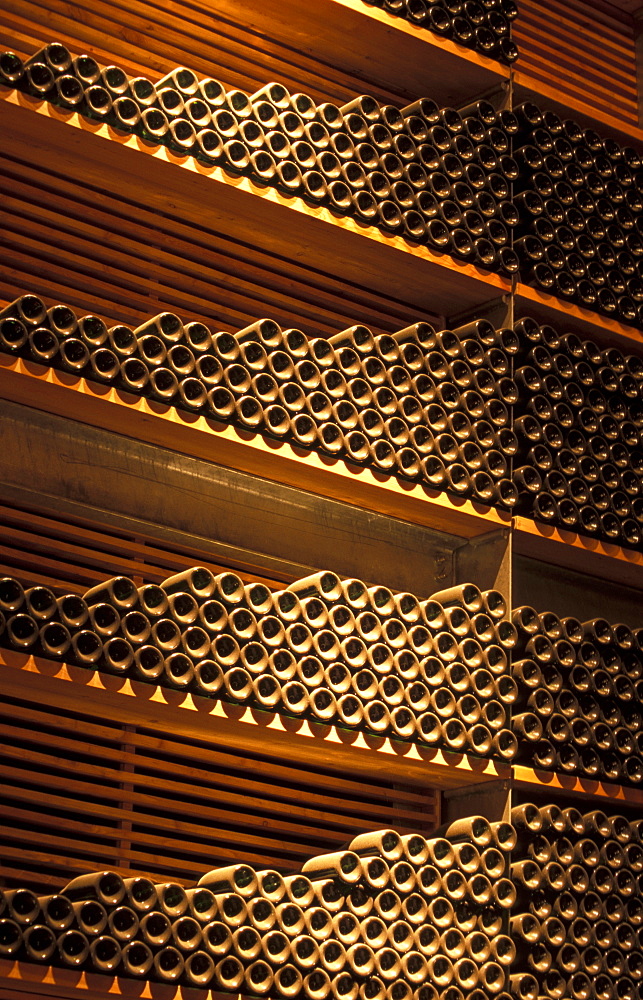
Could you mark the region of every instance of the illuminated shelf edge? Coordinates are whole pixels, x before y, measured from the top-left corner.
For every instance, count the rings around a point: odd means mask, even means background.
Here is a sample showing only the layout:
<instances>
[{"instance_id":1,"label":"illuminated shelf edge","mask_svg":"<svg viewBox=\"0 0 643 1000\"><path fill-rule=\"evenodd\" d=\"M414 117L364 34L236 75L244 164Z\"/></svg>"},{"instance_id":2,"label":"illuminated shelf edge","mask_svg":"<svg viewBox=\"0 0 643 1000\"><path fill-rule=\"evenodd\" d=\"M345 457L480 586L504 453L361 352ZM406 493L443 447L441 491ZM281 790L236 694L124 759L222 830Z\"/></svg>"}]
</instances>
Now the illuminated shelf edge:
<instances>
[{"instance_id":1,"label":"illuminated shelf edge","mask_svg":"<svg viewBox=\"0 0 643 1000\"><path fill-rule=\"evenodd\" d=\"M514 783L525 788L530 787L540 794L551 791L597 797L628 805L643 806L643 788L628 786L623 786L599 780L594 780L576 775L569 775L513 764L513 771Z\"/></svg>"},{"instance_id":2,"label":"illuminated shelf edge","mask_svg":"<svg viewBox=\"0 0 643 1000\"><path fill-rule=\"evenodd\" d=\"M292 718L242 705L237 705L86 668L0 648L0 668L3 672L3 689L7 695L24 696L27 677L30 701L91 712L97 715L146 726L239 748L254 747L275 758L327 766L348 772L378 775L385 766L388 779L410 780L420 784L451 788L510 777L511 764L420 746L414 743L367 735L357 730L341 729L333 725Z\"/></svg>"},{"instance_id":3,"label":"illuminated shelf edge","mask_svg":"<svg viewBox=\"0 0 643 1000\"><path fill-rule=\"evenodd\" d=\"M603 344L617 346L625 352L643 353L643 331L610 318L598 312L583 308L574 303L569 303L518 281L514 291L514 306L518 317L532 313L537 317L545 319L563 332L576 330L589 339L595 339L599 346Z\"/></svg>"}]
</instances>

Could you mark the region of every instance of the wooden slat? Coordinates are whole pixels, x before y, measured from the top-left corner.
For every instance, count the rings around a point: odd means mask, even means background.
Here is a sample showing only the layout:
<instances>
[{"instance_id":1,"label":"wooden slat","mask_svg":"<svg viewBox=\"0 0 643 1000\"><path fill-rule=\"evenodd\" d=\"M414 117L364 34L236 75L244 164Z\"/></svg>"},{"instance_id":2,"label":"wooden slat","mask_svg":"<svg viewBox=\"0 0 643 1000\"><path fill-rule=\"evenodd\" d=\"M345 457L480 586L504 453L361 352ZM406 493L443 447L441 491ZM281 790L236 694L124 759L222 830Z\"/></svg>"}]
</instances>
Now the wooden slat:
<instances>
[{"instance_id":1,"label":"wooden slat","mask_svg":"<svg viewBox=\"0 0 643 1000\"><path fill-rule=\"evenodd\" d=\"M70 10L51 0L39 4L31 0L6 0L0 20L0 37L25 56L55 36L75 51L88 51L104 64L116 62L131 73L156 79L175 65L184 64L205 76L216 76L226 84L253 92L274 78L294 91L307 91L316 99L344 103L357 93L370 93L382 100L404 103L428 93L447 105L464 103L471 95L493 88L508 78L508 70L488 58L358 0L319 0L313 5L303 5L297 0L266 0L260 5L248 0L218 0L215 13L205 0L143 0L133 3L79 0Z\"/></svg>"},{"instance_id":2,"label":"wooden slat","mask_svg":"<svg viewBox=\"0 0 643 1000\"><path fill-rule=\"evenodd\" d=\"M0 749L3 779L0 796L5 804L0 848L8 874L12 876L12 860L23 878L30 871L29 884L37 884L40 870L47 874L47 884L58 888L76 871L109 866L125 874L143 870L157 880L175 878L188 884L212 866L234 860L291 870L312 853L337 848L357 832L374 824L392 825L401 830L426 829L437 820L434 795L392 786L385 778L370 783L323 773L319 768L299 769L250 757L175 740L130 726L102 725L77 713L51 712L11 699L4 707L0 733L6 742ZM336 798L318 790L335 785ZM194 766L195 756L209 769Z\"/></svg>"},{"instance_id":3,"label":"wooden slat","mask_svg":"<svg viewBox=\"0 0 643 1000\"><path fill-rule=\"evenodd\" d=\"M79 750L74 742L59 735L51 736L45 733L33 734L19 727L0 724L0 736L12 744L0 745L0 752L9 759L27 761L31 753L38 754L37 760L42 766L106 782L116 782L119 769L107 766L102 761L112 761L145 770L142 774L133 771L127 787L149 789L161 789L177 797L190 794L193 781L195 792L207 800L215 798L219 806L211 818L217 817L221 823L247 823L251 829L258 817L245 815L239 810L248 809L253 797L244 788L243 776L237 778L238 791L231 791L229 783L219 783L217 774L183 764L177 781L166 776L173 771L168 762L126 752L103 748L95 760L102 762L89 765L83 760L70 759L58 755ZM276 831L284 835L298 835L303 838L313 836L317 827L306 825L312 823L333 825L338 822L333 811L316 809L304 804L306 797L298 803L278 801L265 789L262 798L256 800L257 807L261 802L261 810L272 815L271 823ZM308 847L291 840L289 850L307 855ZM265 837L257 839L253 838L250 843L268 844ZM335 836L330 832L331 839L341 842L340 835ZM278 844L272 843L268 845L274 849ZM150 770L160 772L151 775ZM34 751L34 743L39 749ZM139 793L133 790L133 796Z\"/></svg>"},{"instance_id":4,"label":"wooden slat","mask_svg":"<svg viewBox=\"0 0 643 1000\"><path fill-rule=\"evenodd\" d=\"M643 553L629 548L623 548L605 541L530 520L523 517L516 517L513 544L515 553L563 567L623 585L643 590Z\"/></svg>"},{"instance_id":5,"label":"wooden slat","mask_svg":"<svg viewBox=\"0 0 643 1000\"><path fill-rule=\"evenodd\" d=\"M596 110L638 128L638 105L635 39L633 20L606 4L589 3L584 0L521 0L519 17L514 23L514 36L520 50L520 58L515 67L520 77L531 77L537 87L539 82Z\"/></svg>"},{"instance_id":6,"label":"wooden slat","mask_svg":"<svg viewBox=\"0 0 643 1000\"><path fill-rule=\"evenodd\" d=\"M131 680L0 649L0 666L6 696L23 700L28 689L30 702L56 707L65 711L76 711L81 689L84 709L103 718L136 725L148 730L171 732L178 737L192 739L204 744L243 750L272 761L290 760L294 766L331 773L380 781L384 772L392 782L424 791L434 787L460 787L508 777L510 769L507 764L424 747L417 744L345 731L311 722L283 717L244 706L237 706Z\"/></svg>"},{"instance_id":7,"label":"wooden slat","mask_svg":"<svg viewBox=\"0 0 643 1000\"><path fill-rule=\"evenodd\" d=\"M274 590L281 589L285 582L292 582L293 577L286 575L280 578L261 572L261 567L250 567L242 557L223 563L214 561L197 546L186 552L161 547L153 536L143 537L140 533L134 538L96 527L96 521L81 524L41 515L30 509L24 510L0 504L0 555L3 561L0 567L0 575L17 574L59 590L67 588L80 593L99 582L119 574L137 576L145 582L161 582L169 576L198 564L205 565L214 575L234 568L244 582L260 582Z\"/></svg>"},{"instance_id":8,"label":"wooden slat","mask_svg":"<svg viewBox=\"0 0 643 1000\"><path fill-rule=\"evenodd\" d=\"M161 770L163 762L121 751L120 764L129 764L127 787L117 787L123 769L108 768L89 761L119 758L118 750L98 745L88 760L91 743L48 733L44 727L31 730L8 724L2 727L3 736L13 742L0 750L3 761L3 782L0 791L5 805L0 843L6 867L8 860L58 870L62 885L70 871L115 865L116 870L156 872L155 878L176 877L188 882L218 863L240 860L260 866L294 867L313 852L336 848L369 823L341 814L342 800L336 801L341 813L317 813L309 808L286 807L292 822L276 819L274 796L280 794L278 779L269 793L244 799L238 794L231 797L240 804L230 816L235 826L228 831L220 825L225 812L212 805L212 792L207 786L217 782L217 773L180 767L181 780L150 780L149 769ZM430 796L424 796L421 811L400 811L393 822L401 830L423 829L437 817ZM298 775L300 800L305 803L310 782L314 799L316 774ZM164 791L163 797L131 790L137 783ZM9 713L33 715L34 709L17 704L6 707ZM244 800L249 808L266 810L263 820L258 813L253 820L240 806ZM306 829L302 816L321 818L315 828ZM370 796L381 797L386 781L374 784ZM121 822L128 819L128 843L123 846ZM121 741L136 740L137 732L121 732ZM294 835L308 834L307 842L298 845ZM55 718L57 728L64 731L66 719ZM216 791L217 803L232 793ZM280 835L280 841L272 841L267 831ZM83 754L78 761L69 756L74 752ZM390 823L391 815L385 815L379 822ZM240 774L237 787L243 788L244 778ZM78 718L69 719L70 727L78 724ZM196 748L183 747L186 754ZM387 792L396 798L398 790ZM409 823L400 822L407 815Z\"/></svg>"},{"instance_id":9,"label":"wooden slat","mask_svg":"<svg viewBox=\"0 0 643 1000\"><path fill-rule=\"evenodd\" d=\"M573 796L574 801L586 801L593 798L600 799L605 803L608 799L611 805L636 806L640 810L643 805L643 789L618 785L601 781L595 781L574 775L565 775L533 769L525 766L514 766L514 777L516 788L526 793L541 794L548 789L558 793ZM606 808L605 804L600 808Z\"/></svg>"},{"instance_id":10,"label":"wooden slat","mask_svg":"<svg viewBox=\"0 0 643 1000\"><path fill-rule=\"evenodd\" d=\"M199 319L215 329L243 327L260 316L269 315L284 326L299 326L312 335L329 335L359 320L379 329L395 330L422 318L412 304L394 299L378 286L368 292L339 273L330 279L315 265L278 256L273 251L257 248L257 241L244 242L180 218L153 210L143 202L134 211L119 191L88 189L74 178L74 172L54 175L31 158L12 163L7 151L0 169L7 195L5 221L18 217L36 220L43 238L32 261L23 253L23 268L8 254L0 285L0 295L9 298L33 284L47 297L64 301L81 312L94 311L111 324L121 321L135 325L161 309L182 312L185 319ZM87 255L76 275L56 266L59 247L74 249L82 240ZM117 261L125 279L113 284L100 281L100 270L104 262L113 267ZM207 299L193 295L192 289L206 281ZM92 280L86 272L98 269L98 280ZM130 271L141 274L141 280L131 280Z\"/></svg>"},{"instance_id":11,"label":"wooden slat","mask_svg":"<svg viewBox=\"0 0 643 1000\"><path fill-rule=\"evenodd\" d=\"M9 538L15 538L14 529L22 533L19 553L13 548L13 567L20 565L25 573L24 562L17 558L18 554L24 555L27 551L45 552L53 542L70 560L61 563L61 572L68 567L70 580L51 578L47 585L59 589L69 585L80 593L82 589L73 580L79 564L78 553L104 551L106 568L103 573L97 569L92 572L91 585L115 575L117 564L112 557L131 556L133 564L138 565L145 582L161 582L169 576L198 564L204 565L215 574L234 568L244 582L258 581L273 589L282 589L284 583L293 581L297 577L284 572L279 578L273 573L267 574L259 563L250 564L246 551L230 549L228 561L217 562L210 558L211 553L196 545L170 548L160 546L157 536L145 533L139 523L136 537L116 534L102 523L80 516L73 521L57 517L44 516L31 508L25 509L0 504L0 539L6 524ZM4 564L0 572L11 574L11 566ZM71 544L72 550L63 548L65 543ZM37 565L31 572L37 577Z\"/></svg>"}]
</instances>

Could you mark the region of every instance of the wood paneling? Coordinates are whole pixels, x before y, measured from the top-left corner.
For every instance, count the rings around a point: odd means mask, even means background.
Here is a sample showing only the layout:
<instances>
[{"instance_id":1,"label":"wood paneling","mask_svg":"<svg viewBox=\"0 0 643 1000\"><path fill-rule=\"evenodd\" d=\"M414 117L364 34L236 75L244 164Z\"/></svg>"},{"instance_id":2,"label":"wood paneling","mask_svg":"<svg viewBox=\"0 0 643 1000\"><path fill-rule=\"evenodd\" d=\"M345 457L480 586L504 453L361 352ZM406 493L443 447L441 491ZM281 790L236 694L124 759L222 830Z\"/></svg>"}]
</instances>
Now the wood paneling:
<instances>
[{"instance_id":1,"label":"wood paneling","mask_svg":"<svg viewBox=\"0 0 643 1000\"><path fill-rule=\"evenodd\" d=\"M465 538L484 534L511 521L509 512L487 507L467 499L453 498L441 491L326 455L300 448L286 441L270 438L151 401L7 355L0 354L0 392L6 399L163 447L326 497L350 502L367 509Z\"/></svg>"},{"instance_id":2,"label":"wood paneling","mask_svg":"<svg viewBox=\"0 0 643 1000\"><path fill-rule=\"evenodd\" d=\"M581 572L643 591L643 553L629 548L623 548L599 539L517 516L514 520L513 543L515 553Z\"/></svg>"},{"instance_id":3,"label":"wood paneling","mask_svg":"<svg viewBox=\"0 0 643 1000\"><path fill-rule=\"evenodd\" d=\"M227 87L239 87L252 94L270 80L279 80L293 92L308 92L317 100L346 103L354 95L366 92L386 102L404 104L427 94L447 105L463 105L471 95L497 87L509 76L507 68L477 53L358 0L318 0L313 4L294 0L219 0L214 6L206 0L113 0L79 0L61 5L60 0L5 0L0 13L0 43L26 56L56 37L76 53L87 51L103 64L117 63L133 75L146 75L155 81L176 65L186 65L200 74L217 78Z\"/></svg>"},{"instance_id":4,"label":"wood paneling","mask_svg":"<svg viewBox=\"0 0 643 1000\"><path fill-rule=\"evenodd\" d=\"M598 112L639 128L635 37L632 18L607 4L589 3L585 0L521 0L519 18L513 23L514 36L520 50L520 57L515 66L519 79L530 78L535 90L540 85L556 93L559 101L569 97Z\"/></svg>"},{"instance_id":5,"label":"wood paneling","mask_svg":"<svg viewBox=\"0 0 643 1000\"><path fill-rule=\"evenodd\" d=\"M97 721L81 709L71 714L6 697L0 709L0 794L3 804L3 822L0 834L0 875L9 883L26 883L58 888L77 873L111 867L123 874L144 873L157 881L175 879L189 885L218 864L244 861L255 866L294 870L310 855L337 848L369 825L393 825L396 829L428 831L436 820L436 795L398 786L388 779L367 781L327 774L322 767L308 769L265 761L249 752L218 749L143 727Z\"/></svg>"}]
</instances>

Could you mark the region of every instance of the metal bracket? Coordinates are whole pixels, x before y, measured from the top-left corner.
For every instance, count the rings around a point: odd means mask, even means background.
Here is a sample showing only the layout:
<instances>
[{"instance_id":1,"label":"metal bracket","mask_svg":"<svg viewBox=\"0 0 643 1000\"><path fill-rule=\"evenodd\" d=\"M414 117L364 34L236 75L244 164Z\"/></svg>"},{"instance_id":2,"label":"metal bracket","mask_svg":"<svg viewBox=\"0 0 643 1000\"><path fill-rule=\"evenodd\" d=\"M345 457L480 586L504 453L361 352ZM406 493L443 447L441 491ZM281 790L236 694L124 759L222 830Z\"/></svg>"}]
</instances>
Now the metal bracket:
<instances>
[{"instance_id":1,"label":"metal bracket","mask_svg":"<svg viewBox=\"0 0 643 1000\"><path fill-rule=\"evenodd\" d=\"M513 326L513 296L508 294L499 297L456 314L446 317L450 329L456 329L475 319L488 319L497 328Z\"/></svg>"},{"instance_id":2,"label":"metal bracket","mask_svg":"<svg viewBox=\"0 0 643 1000\"><path fill-rule=\"evenodd\" d=\"M467 107L480 101L487 101L497 110L505 109L509 107L509 103L511 99L511 92L510 81L506 80L486 90L475 95L467 101L463 107Z\"/></svg>"}]
</instances>

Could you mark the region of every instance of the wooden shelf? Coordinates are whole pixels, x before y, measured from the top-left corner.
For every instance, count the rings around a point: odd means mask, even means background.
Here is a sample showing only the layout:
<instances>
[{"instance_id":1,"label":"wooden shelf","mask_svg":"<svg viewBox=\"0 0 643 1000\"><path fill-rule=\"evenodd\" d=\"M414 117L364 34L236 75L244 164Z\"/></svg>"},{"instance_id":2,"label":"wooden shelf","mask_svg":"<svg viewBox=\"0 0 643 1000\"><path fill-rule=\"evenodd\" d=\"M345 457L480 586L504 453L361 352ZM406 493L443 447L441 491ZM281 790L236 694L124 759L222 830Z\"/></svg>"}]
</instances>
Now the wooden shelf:
<instances>
[{"instance_id":1,"label":"wooden shelf","mask_svg":"<svg viewBox=\"0 0 643 1000\"><path fill-rule=\"evenodd\" d=\"M509 514L440 492L319 453L297 448L286 442L272 439L107 387L8 355L0 354L0 395L5 399L178 452L290 486L464 538L476 537L511 523Z\"/></svg>"},{"instance_id":2,"label":"wooden shelf","mask_svg":"<svg viewBox=\"0 0 643 1000\"><path fill-rule=\"evenodd\" d=\"M499 87L509 79L509 67L359 0L325 0L305 5L296 0L268 0L260 5L248 0L220 0L215 9L205 0L191 0L180 8L167 0L139 3L135 9L124 0L74 4L77 12L62 10L60 4L47 0L41 5L13 3L11 13L0 14L0 36L5 35L7 45L29 55L52 36L66 43L75 54L88 49L101 63L116 63L134 74L158 78L180 63L206 76L214 75L229 87L241 87L252 93L272 79L282 82L291 90L309 92L317 100L344 103L359 93L369 93L384 101L408 103L420 96L429 96L445 105L460 106L482 93Z\"/></svg>"},{"instance_id":3,"label":"wooden shelf","mask_svg":"<svg viewBox=\"0 0 643 1000\"><path fill-rule=\"evenodd\" d=\"M591 537L517 516L514 520L513 545L514 553L565 568L634 588L643 590L643 553L608 543Z\"/></svg>"},{"instance_id":4,"label":"wooden shelf","mask_svg":"<svg viewBox=\"0 0 643 1000\"><path fill-rule=\"evenodd\" d=\"M598 109L554 88L547 85L541 81L522 72L518 68L512 71L514 107L527 100L533 101L538 105L552 110L565 119L572 119L584 127L593 128L605 136L610 135L623 145L632 145L640 149L643 147L643 129L637 127Z\"/></svg>"},{"instance_id":5,"label":"wooden shelf","mask_svg":"<svg viewBox=\"0 0 643 1000\"><path fill-rule=\"evenodd\" d=\"M510 777L511 765L418 745L262 711L243 705L235 705L39 657L0 648L0 669L2 673L2 689L8 697L27 697L34 703L93 713L99 718L148 727L166 733L194 738L211 745L255 751L273 759L334 770L344 774L379 776L385 768L387 780L411 781L418 787L452 788Z\"/></svg>"},{"instance_id":6,"label":"wooden shelf","mask_svg":"<svg viewBox=\"0 0 643 1000\"><path fill-rule=\"evenodd\" d=\"M84 187L99 192L126 191L135 216L137 204L199 227L203 231L233 233L235 237L284 258L307 264L319 271L357 282L363 289L386 287L389 294L423 312L446 314L480 305L510 291L508 280L404 240L330 211L327 207L311 206L298 197L286 197L274 188L261 186L243 175L232 176L219 167L206 167L192 157L178 157L163 146L152 145L135 136L119 134L111 128L5 88L0 88L0 122L5 153L18 161L33 162L36 148L39 162L46 162L54 188L59 175L64 181L74 176Z\"/></svg>"},{"instance_id":7,"label":"wooden shelf","mask_svg":"<svg viewBox=\"0 0 643 1000\"><path fill-rule=\"evenodd\" d=\"M625 352L640 352L643 348L643 331L620 322L595 311L583 308L573 303L569 303L522 283L517 283L514 298L515 319L528 315L554 326L562 333L575 331L584 339L594 339L599 346L606 345L615 346Z\"/></svg>"},{"instance_id":8,"label":"wooden shelf","mask_svg":"<svg viewBox=\"0 0 643 1000\"><path fill-rule=\"evenodd\" d=\"M532 791L539 794L551 791L584 799L591 798L602 799L606 806L608 801L622 805L643 807L643 788L623 786L573 775L566 775L519 765L513 765L513 784L523 791Z\"/></svg>"}]
</instances>

